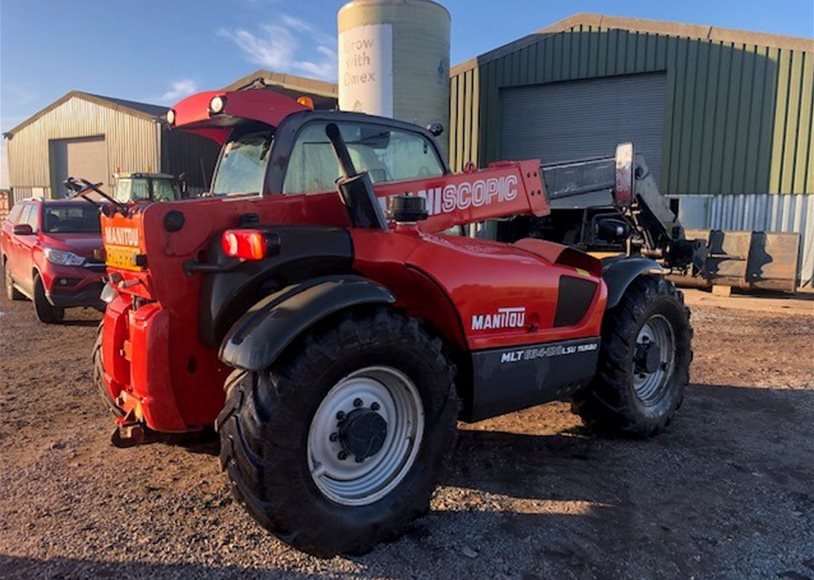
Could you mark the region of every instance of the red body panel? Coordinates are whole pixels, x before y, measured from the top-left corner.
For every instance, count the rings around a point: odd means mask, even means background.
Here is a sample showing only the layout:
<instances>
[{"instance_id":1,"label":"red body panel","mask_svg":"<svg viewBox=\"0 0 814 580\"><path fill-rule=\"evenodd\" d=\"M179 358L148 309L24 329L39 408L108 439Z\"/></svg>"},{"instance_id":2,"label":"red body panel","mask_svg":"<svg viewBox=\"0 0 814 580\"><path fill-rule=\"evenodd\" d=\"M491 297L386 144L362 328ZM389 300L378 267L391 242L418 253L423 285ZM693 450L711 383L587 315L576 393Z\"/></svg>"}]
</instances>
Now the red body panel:
<instances>
[{"instance_id":1,"label":"red body panel","mask_svg":"<svg viewBox=\"0 0 814 580\"><path fill-rule=\"evenodd\" d=\"M146 255L147 269L133 267L115 268L120 296L109 305L104 322L105 383L120 405L157 431L195 430L212 423L224 402L223 383L230 369L219 361L216 350L201 343L199 329L202 274L185 274L184 262L198 260L211 241L225 229L240 227L240 215L257 214L260 224L348 227L352 239L355 271L386 286L396 295L398 308L427 321L461 352L597 336L607 295L597 260L546 242L509 245L439 234L450 227L510 215L547 215L549 211L537 161L496 164L478 171L376 185L376 195L382 198L400 193L426 197L430 217L417 226L391 224L390 231L351 229L347 211L336 192L320 194L213 197L131 207L129 214L101 218L109 264L113 255ZM256 119L276 126L284 116L303 108L292 100L262 90L236 93L205 93L188 98L175 107L177 124L212 132L210 136L222 141L227 135L230 117ZM566 276L591 280L597 287L584 317L575 326L553 326L560 278ZM214 95L226 97L225 114L210 118L204 108ZM184 227L176 232L168 232L163 219L170 210L184 214Z\"/></svg>"},{"instance_id":2,"label":"red body panel","mask_svg":"<svg viewBox=\"0 0 814 580\"><path fill-rule=\"evenodd\" d=\"M599 335L602 315L607 297L607 290L600 276L598 260L590 271L567 264L556 263L539 255L510 245L462 237L415 233L404 235L368 230L354 230L352 234L355 251L355 269L395 291L399 306L412 314L428 320L440 328L458 327L457 342L468 350L477 350L563 340ZM593 280L597 285L597 291L585 317L576 326L554 327L554 316L557 306L559 280L562 275ZM523 323L520 327L473 329L473 317L496 313L500 310L523 308ZM409 279L418 277L417 272L433 282L441 296L447 296L447 308L440 308L434 300L426 305L420 289L408 283ZM539 241L555 250L563 246ZM405 270L414 274L400 277L397 272Z\"/></svg>"},{"instance_id":3,"label":"red body panel","mask_svg":"<svg viewBox=\"0 0 814 580\"><path fill-rule=\"evenodd\" d=\"M276 127L289 114L309 110L289 97L268 91L237 91L233 92L209 91L192 95L176 104L173 110L175 114L175 125L179 127L183 126L184 130L215 140L219 143L223 143L227 137L235 119L249 119L265 123ZM224 110L216 116L209 116L209 103L217 95L225 100Z\"/></svg>"}]
</instances>

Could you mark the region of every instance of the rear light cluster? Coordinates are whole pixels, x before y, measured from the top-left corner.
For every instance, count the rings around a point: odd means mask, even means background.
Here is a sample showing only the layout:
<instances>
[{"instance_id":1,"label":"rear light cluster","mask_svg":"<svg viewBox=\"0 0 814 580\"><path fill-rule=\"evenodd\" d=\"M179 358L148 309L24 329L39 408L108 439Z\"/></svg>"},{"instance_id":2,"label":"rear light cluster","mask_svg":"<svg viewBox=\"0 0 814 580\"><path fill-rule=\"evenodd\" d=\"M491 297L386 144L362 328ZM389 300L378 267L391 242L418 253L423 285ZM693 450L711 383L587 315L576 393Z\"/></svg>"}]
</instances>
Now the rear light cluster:
<instances>
[{"instance_id":1,"label":"rear light cluster","mask_svg":"<svg viewBox=\"0 0 814 580\"><path fill-rule=\"evenodd\" d=\"M236 258L242 260L261 260L278 254L280 247L279 236L255 229L231 229L224 232L221 240L223 252L229 257Z\"/></svg>"}]
</instances>

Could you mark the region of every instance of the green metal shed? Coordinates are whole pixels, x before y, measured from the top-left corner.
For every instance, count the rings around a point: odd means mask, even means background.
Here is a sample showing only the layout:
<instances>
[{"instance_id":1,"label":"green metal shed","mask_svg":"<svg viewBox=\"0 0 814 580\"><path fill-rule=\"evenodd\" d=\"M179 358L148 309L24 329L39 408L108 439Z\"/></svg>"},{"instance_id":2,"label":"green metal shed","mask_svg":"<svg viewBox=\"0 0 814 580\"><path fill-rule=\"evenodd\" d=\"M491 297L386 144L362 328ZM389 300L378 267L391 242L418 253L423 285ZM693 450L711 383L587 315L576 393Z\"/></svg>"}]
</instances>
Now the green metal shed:
<instances>
[{"instance_id":1,"label":"green metal shed","mask_svg":"<svg viewBox=\"0 0 814 580\"><path fill-rule=\"evenodd\" d=\"M457 170L470 160L481 165L508 156L546 157L590 155L614 140L642 141L642 150L658 157L652 160L664 194L814 193L814 40L717 28L580 13L528 36L456 66L451 70L450 164Z\"/></svg>"}]
</instances>

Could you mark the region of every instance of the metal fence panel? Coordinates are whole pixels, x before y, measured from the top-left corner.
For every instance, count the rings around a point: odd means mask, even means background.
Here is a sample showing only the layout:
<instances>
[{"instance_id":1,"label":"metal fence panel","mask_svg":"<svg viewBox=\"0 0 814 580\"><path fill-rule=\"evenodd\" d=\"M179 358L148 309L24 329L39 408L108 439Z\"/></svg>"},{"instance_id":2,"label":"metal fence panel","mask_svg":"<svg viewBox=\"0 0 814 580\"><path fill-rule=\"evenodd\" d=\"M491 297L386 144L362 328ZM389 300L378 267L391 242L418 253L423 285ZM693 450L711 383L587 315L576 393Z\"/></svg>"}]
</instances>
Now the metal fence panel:
<instances>
[{"instance_id":1,"label":"metal fence panel","mask_svg":"<svg viewBox=\"0 0 814 580\"><path fill-rule=\"evenodd\" d=\"M803 194L744 194L732 195L720 194L718 195L692 195L672 196L679 200L679 217L685 228L690 229L737 231L790 232L800 233L800 242L798 268L800 288L814 288L814 196Z\"/></svg>"}]
</instances>

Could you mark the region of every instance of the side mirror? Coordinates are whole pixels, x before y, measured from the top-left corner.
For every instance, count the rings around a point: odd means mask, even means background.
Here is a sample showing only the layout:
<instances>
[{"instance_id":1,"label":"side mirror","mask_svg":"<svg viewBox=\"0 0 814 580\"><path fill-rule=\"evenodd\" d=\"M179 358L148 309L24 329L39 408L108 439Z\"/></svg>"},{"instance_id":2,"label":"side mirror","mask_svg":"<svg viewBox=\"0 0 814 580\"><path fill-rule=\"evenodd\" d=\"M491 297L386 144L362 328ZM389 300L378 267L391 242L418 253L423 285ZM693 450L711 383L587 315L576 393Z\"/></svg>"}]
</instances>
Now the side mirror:
<instances>
[{"instance_id":1,"label":"side mirror","mask_svg":"<svg viewBox=\"0 0 814 580\"><path fill-rule=\"evenodd\" d=\"M628 207L632 204L634 195L634 149L632 143L621 143L617 145L615 159L615 186L613 194L614 202L618 207Z\"/></svg>"},{"instance_id":2,"label":"side mirror","mask_svg":"<svg viewBox=\"0 0 814 580\"><path fill-rule=\"evenodd\" d=\"M12 231L14 235L22 236L27 235L33 235L33 230L31 225L27 224L18 224L14 225Z\"/></svg>"}]
</instances>

